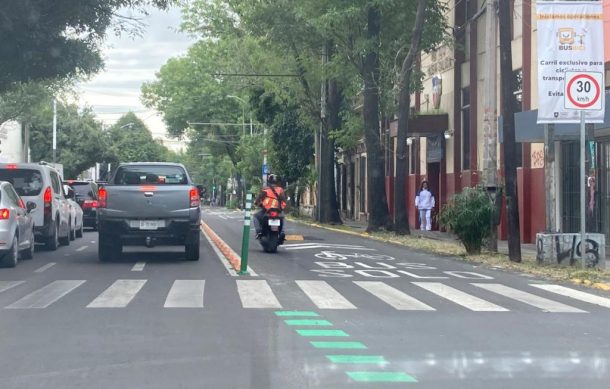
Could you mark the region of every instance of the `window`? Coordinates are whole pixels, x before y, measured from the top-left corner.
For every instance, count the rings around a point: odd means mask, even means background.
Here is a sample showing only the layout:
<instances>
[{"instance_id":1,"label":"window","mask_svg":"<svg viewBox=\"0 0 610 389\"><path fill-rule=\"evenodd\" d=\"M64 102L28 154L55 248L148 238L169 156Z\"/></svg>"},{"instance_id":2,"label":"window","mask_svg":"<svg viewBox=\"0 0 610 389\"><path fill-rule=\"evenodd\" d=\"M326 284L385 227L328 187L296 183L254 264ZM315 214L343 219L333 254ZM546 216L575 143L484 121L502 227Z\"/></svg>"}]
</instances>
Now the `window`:
<instances>
[{"instance_id":1,"label":"window","mask_svg":"<svg viewBox=\"0 0 610 389\"><path fill-rule=\"evenodd\" d=\"M15 207L18 207L23 208L23 204L20 198L19 197L10 186L7 186L5 191L6 195L9 200L9 203Z\"/></svg>"},{"instance_id":2,"label":"window","mask_svg":"<svg viewBox=\"0 0 610 389\"><path fill-rule=\"evenodd\" d=\"M63 193L59 177L57 173L53 171L50 173L51 179L51 183L55 194L61 194Z\"/></svg>"},{"instance_id":3,"label":"window","mask_svg":"<svg viewBox=\"0 0 610 389\"><path fill-rule=\"evenodd\" d=\"M184 185L188 184L186 173L180 166L140 165L120 166L114 179L114 183L120 185L140 185L144 184L155 185Z\"/></svg>"},{"instance_id":4,"label":"window","mask_svg":"<svg viewBox=\"0 0 610 389\"><path fill-rule=\"evenodd\" d=\"M470 124L470 94L469 87L467 87L462 89L462 106L461 110L462 116L462 170L469 170L470 168Z\"/></svg>"},{"instance_id":5,"label":"window","mask_svg":"<svg viewBox=\"0 0 610 389\"><path fill-rule=\"evenodd\" d=\"M9 170L11 169L4 170L0 170L0 181L6 181L12 184L16 191L21 196L37 196L41 192L43 184L42 176L39 171L30 169L17 169Z\"/></svg>"},{"instance_id":6,"label":"window","mask_svg":"<svg viewBox=\"0 0 610 389\"><path fill-rule=\"evenodd\" d=\"M84 182L72 182L70 185L74 190L77 196L82 199L96 199L97 197L96 193L97 193L96 185L94 183Z\"/></svg>"}]
</instances>

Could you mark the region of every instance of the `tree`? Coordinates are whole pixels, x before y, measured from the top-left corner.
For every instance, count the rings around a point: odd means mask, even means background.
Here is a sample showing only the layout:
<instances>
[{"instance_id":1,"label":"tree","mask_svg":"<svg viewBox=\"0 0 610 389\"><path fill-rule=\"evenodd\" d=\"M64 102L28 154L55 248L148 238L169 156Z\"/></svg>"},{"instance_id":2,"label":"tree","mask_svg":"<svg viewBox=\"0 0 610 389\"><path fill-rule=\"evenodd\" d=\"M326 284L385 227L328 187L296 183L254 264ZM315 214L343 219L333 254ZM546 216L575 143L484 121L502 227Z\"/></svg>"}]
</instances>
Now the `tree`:
<instances>
[{"instance_id":1,"label":"tree","mask_svg":"<svg viewBox=\"0 0 610 389\"><path fill-rule=\"evenodd\" d=\"M93 1L71 0L54 1L40 0L12 1L0 7L0 32L3 42L0 46L0 92L7 90L16 83L28 82L93 74L101 69L103 64L100 51L100 45L113 21L113 17L119 17L115 27L116 32L127 30L138 24L133 19L121 16L116 12L124 6L144 13L146 6L151 5L165 9L174 0L111 0Z\"/></svg>"},{"instance_id":2,"label":"tree","mask_svg":"<svg viewBox=\"0 0 610 389\"><path fill-rule=\"evenodd\" d=\"M101 123L96 121L94 113L89 109L80 111L76 105L58 103L57 162L64 166L64 177L69 178L75 178L81 173L107 157L108 142L101 130ZM31 152L32 160L37 161L52 161L52 121L53 115L51 99L47 99L44 107L31 121Z\"/></svg>"},{"instance_id":3,"label":"tree","mask_svg":"<svg viewBox=\"0 0 610 389\"><path fill-rule=\"evenodd\" d=\"M107 135L109 142L109 150L106 158L106 162L114 163L133 162L145 162L166 161L169 156L169 150L158 141L154 140L151 133L142 120L139 119L133 112L129 112L121 117L108 131Z\"/></svg>"},{"instance_id":4,"label":"tree","mask_svg":"<svg viewBox=\"0 0 610 389\"><path fill-rule=\"evenodd\" d=\"M394 197L396 200L394 206L394 225L396 233L400 234L409 233L408 214L405 201L408 167L408 150L406 146L410 108L410 83L417 53L418 54L424 27L424 17L427 0L418 0L417 11L409 51L402 64L398 81L398 93L399 97L398 120L396 162L396 174L394 192Z\"/></svg>"},{"instance_id":5,"label":"tree","mask_svg":"<svg viewBox=\"0 0 610 389\"><path fill-rule=\"evenodd\" d=\"M517 177L515 127L515 121L514 117L515 111L513 94L515 81L513 75L511 42L512 38L510 26L511 22L510 1L499 1L500 41L501 93L503 102L502 106L504 149L504 163L506 186L506 193L508 228L508 244L510 261L521 262L521 254L518 199L517 186Z\"/></svg>"}]
</instances>

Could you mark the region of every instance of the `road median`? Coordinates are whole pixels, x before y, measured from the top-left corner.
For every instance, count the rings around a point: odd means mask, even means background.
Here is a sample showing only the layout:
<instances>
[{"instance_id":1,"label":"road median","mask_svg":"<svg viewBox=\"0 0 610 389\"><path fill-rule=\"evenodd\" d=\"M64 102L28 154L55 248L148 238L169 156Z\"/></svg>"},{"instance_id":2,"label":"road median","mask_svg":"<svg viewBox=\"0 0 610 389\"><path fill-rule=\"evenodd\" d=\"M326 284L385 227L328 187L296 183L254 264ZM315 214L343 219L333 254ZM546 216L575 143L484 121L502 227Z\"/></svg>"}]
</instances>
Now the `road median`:
<instances>
[{"instance_id":1,"label":"road median","mask_svg":"<svg viewBox=\"0 0 610 389\"><path fill-rule=\"evenodd\" d=\"M310 219L290 217L289 220L309 226L402 246L439 255L450 256L459 260L497 270L501 270L526 274L558 281L566 281L605 291L610 291L610 270L585 269L563 266L538 264L534 255L524 253L521 263L510 262L507 255L488 252L484 252L478 255L468 255L459 241L440 240L423 236L405 235L397 235L391 232L384 231L372 232L372 233L357 231L350 227L342 225L333 225L316 222Z\"/></svg>"}]
</instances>

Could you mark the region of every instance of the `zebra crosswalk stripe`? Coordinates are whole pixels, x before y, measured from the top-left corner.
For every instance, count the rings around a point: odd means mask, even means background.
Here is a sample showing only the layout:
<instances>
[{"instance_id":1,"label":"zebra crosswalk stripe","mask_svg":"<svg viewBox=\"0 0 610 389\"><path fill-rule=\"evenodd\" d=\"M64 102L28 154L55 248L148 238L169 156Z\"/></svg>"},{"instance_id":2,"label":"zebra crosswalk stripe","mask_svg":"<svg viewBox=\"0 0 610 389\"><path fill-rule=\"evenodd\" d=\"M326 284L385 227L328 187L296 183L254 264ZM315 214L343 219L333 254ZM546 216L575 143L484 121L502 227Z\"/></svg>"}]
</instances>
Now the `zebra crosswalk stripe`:
<instances>
[{"instance_id":1,"label":"zebra crosswalk stripe","mask_svg":"<svg viewBox=\"0 0 610 389\"><path fill-rule=\"evenodd\" d=\"M87 308L125 308L137 294L147 281L148 280L125 279L121 279L116 281L96 298L91 303L87 305Z\"/></svg>"},{"instance_id":2,"label":"zebra crosswalk stripe","mask_svg":"<svg viewBox=\"0 0 610 389\"><path fill-rule=\"evenodd\" d=\"M454 288L438 282L413 282L413 284L446 299L471 310L479 312L483 311L488 312L504 312L509 310L502 307L466 293Z\"/></svg>"},{"instance_id":3,"label":"zebra crosswalk stripe","mask_svg":"<svg viewBox=\"0 0 610 389\"><path fill-rule=\"evenodd\" d=\"M166 299L164 306L166 308L204 308L204 296L205 280L175 280Z\"/></svg>"},{"instance_id":4,"label":"zebra crosswalk stripe","mask_svg":"<svg viewBox=\"0 0 610 389\"><path fill-rule=\"evenodd\" d=\"M434 311L436 309L408 295L403 292L388 285L382 282L376 281L354 281L354 283L367 291L394 308L398 310L411 310Z\"/></svg>"},{"instance_id":5,"label":"zebra crosswalk stripe","mask_svg":"<svg viewBox=\"0 0 610 389\"><path fill-rule=\"evenodd\" d=\"M8 309L37 309L46 308L66 295L84 283L85 283L85 280L57 280L27 295L5 308Z\"/></svg>"},{"instance_id":6,"label":"zebra crosswalk stripe","mask_svg":"<svg viewBox=\"0 0 610 389\"><path fill-rule=\"evenodd\" d=\"M610 299L584 292L578 290L565 287L559 285L549 284L531 284L529 285L549 292L550 292L588 303L598 305L606 308L610 308Z\"/></svg>"},{"instance_id":7,"label":"zebra crosswalk stripe","mask_svg":"<svg viewBox=\"0 0 610 389\"><path fill-rule=\"evenodd\" d=\"M587 312L576 308L548 299L500 284L484 283L473 283L473 285L478 287L509 298L541 309L546 312L563 313L582 313Z\"/></svg>"},{"instance_id":8,"label":"zebra crosswalk stripe","mask_svg":"<svg viewBox=\"0 0 610 389\"><path fill-rule=\"evenodd\" d=\"M243 308L282 308L281 304L280 304L266 280L237 280L237 287L239 295Z\"/></svg>"},{"instance_id":9,"label":"zebra crosswalk stripe","mask_svg":"<svg viewBox=\"0 0 610 389\"><path fill-rule=\"evenodd\" d=\"M297 279L296 283L318 308L323 309L356 309L356 307L325 281L298 281Z\"/></svg>"}]
</instances>

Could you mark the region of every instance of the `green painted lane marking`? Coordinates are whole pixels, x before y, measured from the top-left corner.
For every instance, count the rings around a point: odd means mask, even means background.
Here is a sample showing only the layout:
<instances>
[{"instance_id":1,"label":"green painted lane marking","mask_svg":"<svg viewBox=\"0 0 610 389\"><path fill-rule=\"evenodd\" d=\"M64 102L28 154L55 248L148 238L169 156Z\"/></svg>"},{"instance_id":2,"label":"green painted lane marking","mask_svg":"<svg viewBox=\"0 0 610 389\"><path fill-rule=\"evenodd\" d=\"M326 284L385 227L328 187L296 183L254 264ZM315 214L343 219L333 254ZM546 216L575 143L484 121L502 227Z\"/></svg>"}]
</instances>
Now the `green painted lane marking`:
<instances>
[{"instance_id":1,"label":"green painted lane marking","mask_svg":"<svg viewBox=\"0 0 610 389\"><path fill-rule=\"evenodd\" d=\"M276 316L285 317L291 316L298 317L319 317L318 313L311 311L276 311L275 314Z\"/></svg>"},{"instance_id":2,"label":"green painted lane marking","mask_svg":"<svg viewBox=\"0 0 610 389\"><path fill-rule=\"evenodd\" d=\"M383 356L367 355L328 355L325 357L331 361L331 362L341 364L374 364L383 365L388 363Z\"/></svg>"},{"instance_id":3,"label":"green painted lane marking","mask_svg":"<svg viewBox=\"0 0 610 389\"><path fill-rule=\"evenodd\" d=\"M326 320L297 320L287 319L289 320L284 320L287 325L294 326L332 326L333 324Z\"/></svg>"},{"instance_id":4,"label":"green painted lane marking","mask_svg":"<svg viewBox=\"0 0 610 389\"><path fill-rule=\"evenodd\" d=\"M342 330L319 330L301 329L297 329L297 333L302 336L323 337L348 337L348 334Z\"/></svg>"},{"instance_id":5,"label":"green painted lane marking","mask_svg":"<svg viewBox=\"0 0 610 389\"><path fill-rule=\"evenodd\" d=\"M367 346L360 342L337 342L315 341L310 342L315 348L330 349L367 349Z\"/></svg>"},{"instance_id":6,"label":"green painted lane marking","mask_svg":"<svg viewBox=\"0 0 610 389\"><path fill-rule=\"evenodd\" d=\"M361 371L359 372L346 372L347 375L352 379L357 382L401 382L416 383L417 381L414 377L402 372L373 372Z\"/></svg>"}]
</instances>

